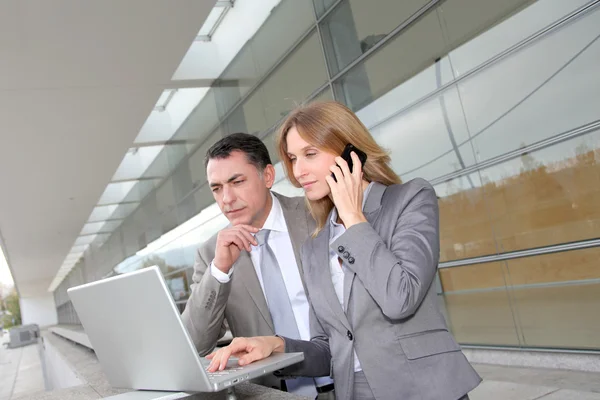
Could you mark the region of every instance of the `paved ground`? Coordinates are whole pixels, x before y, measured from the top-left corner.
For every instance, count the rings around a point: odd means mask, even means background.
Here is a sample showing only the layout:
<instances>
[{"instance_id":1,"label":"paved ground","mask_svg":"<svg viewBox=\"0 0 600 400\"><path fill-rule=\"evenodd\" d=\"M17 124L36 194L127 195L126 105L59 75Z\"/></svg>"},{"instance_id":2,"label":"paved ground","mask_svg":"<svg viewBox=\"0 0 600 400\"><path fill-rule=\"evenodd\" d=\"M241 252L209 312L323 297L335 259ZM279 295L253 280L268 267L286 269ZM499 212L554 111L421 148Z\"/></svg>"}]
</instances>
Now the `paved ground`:
<instances>
[{"instance_id":1,"label":"paved ground","mask_svg":"<svg viewBox=\"0 0 600 400\"><path fill-rule=\"evenodd\" d=\"M0 345L0 400L10 400L45 390L44 381L38 346L34 345L13 349L6 349L4 345ZM4 335L0 340L1 343L8 335Z\"/></svg>"}]
</instances>

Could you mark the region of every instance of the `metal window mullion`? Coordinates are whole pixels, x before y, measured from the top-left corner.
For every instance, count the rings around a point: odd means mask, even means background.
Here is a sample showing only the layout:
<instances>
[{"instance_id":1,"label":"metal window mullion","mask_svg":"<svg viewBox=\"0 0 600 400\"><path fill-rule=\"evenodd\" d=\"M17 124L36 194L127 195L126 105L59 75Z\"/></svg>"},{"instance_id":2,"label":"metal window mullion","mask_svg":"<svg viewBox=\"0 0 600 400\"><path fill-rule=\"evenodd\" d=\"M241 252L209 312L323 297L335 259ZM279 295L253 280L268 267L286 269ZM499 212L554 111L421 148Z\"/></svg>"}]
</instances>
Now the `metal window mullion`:
<instances>
[{"instance_id":1,"label":"metal window mullion","mask_svg":"<svg viewBox=\"0 0 600 400\"><path fill-rule=\"evenodd\" d=\"M319 44L322 52L323 60L325 64L327 75L327 83L330 90L332 94L335 100L335 93L333 92L332 73L327 57L322 35L320 23L319 21L323 19L318 18L316 7L313 0L311 0L315 17L316 23L316 33L319 39ZM329 8L331 10L336 6L333 6Z\"/></svg>"},{"instance_id":2,"label":"metal window mullion","mask_svg":"<svg viewBox=\"0 0 600 400\"><path fill-rule=\"evenodd\" d=\"M477 257L452 261L443 262L439 263L439 268L450 268L478 264L522 258L527 257L537 256L569 251L600 247L600 238L593 239L575 242L553 245L531 249L509 252L500 254Z\"/></svg>"},{"instance_id":3,"label":"metal window mullion","mask_svg":"<svg viewBox=\"0 0 600 400\"><path fill-rule=\"evenodd\" d=\"M590 123L565 132L563 132L551 137L537 142L525 147L517 149L466 168L431 180L431 185L436 185L442 183L497 165L520 156L525 153L529 153L543 149L577 137L583 135L593 132L600 129L600 119Z\"/></svg>"}]
</instances>

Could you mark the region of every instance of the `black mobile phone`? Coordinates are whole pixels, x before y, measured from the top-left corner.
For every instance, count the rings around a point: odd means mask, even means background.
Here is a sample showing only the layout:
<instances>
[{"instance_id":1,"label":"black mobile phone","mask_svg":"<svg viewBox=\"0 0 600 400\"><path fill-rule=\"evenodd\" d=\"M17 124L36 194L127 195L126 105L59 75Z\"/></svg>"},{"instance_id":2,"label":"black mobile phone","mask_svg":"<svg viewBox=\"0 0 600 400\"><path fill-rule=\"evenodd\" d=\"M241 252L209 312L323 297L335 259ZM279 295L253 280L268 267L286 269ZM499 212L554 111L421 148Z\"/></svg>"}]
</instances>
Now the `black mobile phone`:
<instances>
[{"instance_id":1,"label":"black mobile phone","mask_svg":"<svg viewBox=\"0 0 600 400\"><path fill-rule=\"evenodd\" d=\"M364 165L367 159L367 154L360 150L350 143L345 146L341 156L348 164L350 172L354 171L353 170L353 161L351 157L351 152L355 152L361 162L361 166L365 166ZM337 182L336 176L332 173L333 180Z\"/></svg>"}]
</instances>

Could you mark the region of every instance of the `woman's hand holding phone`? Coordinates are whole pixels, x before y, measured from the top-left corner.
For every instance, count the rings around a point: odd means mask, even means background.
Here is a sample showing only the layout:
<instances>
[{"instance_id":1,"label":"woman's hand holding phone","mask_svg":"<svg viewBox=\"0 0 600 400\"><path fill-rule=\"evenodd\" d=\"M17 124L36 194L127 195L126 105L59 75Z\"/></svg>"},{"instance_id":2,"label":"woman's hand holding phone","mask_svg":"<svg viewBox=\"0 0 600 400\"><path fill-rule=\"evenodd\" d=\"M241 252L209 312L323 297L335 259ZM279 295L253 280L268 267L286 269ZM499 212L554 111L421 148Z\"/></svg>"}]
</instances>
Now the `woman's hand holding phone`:
<instances>
[{"instance_id":1,"label":"woman's hand holding phone","mask_svg":"<svg viewBox=\"0 0 600 400\"><path fill-rule=\"evenodd\" d=\"M355 152L351 150L350 155L352 161L353 167L351 172L347 161L340 157L335 157L336 165L329 167L336 179L331 176L327 176L326 180L330 187L331 191L332 199L337 210L339 218L341 219L347 230L350 226L367 221L362 211L363 192L362 165L361 161Z\"/></svg>"}]
</instances>

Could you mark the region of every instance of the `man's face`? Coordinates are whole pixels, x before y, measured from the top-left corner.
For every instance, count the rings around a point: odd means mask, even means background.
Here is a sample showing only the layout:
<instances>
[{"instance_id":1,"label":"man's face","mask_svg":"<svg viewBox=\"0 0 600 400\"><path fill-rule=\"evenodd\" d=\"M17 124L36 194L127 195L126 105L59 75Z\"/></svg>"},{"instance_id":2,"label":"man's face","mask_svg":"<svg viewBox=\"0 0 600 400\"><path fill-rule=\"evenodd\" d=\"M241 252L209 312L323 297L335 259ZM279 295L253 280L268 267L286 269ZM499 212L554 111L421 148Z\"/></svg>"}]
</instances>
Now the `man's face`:
<instances>
[{"instance_id":1,"label":"man's face","mask_svg":"<svg viewBox=\"0 0 600 400\"><path fill-rule=\"evenodd\" d=\"M273 185L275 173L272 165L267 166L261 175L253 164L249 163L246 154L240 151L233 151L228 158L216 159L210 159L207 165L207 176L213 195L221 210L233 226L241 224L252 225L261 229L271 209L271 200L270 189Z\"/></svg>"}]
</instances>

